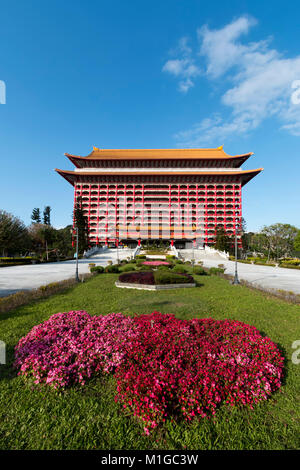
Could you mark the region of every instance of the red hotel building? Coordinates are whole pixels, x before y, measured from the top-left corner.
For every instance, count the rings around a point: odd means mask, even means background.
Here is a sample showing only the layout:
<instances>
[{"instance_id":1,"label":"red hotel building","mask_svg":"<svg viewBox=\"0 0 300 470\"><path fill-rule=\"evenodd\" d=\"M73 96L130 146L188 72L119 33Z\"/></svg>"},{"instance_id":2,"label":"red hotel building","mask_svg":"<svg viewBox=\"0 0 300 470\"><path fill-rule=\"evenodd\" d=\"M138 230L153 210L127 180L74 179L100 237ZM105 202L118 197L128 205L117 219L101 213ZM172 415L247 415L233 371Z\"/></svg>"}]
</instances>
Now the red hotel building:
<instances>
[{"instance_id":1,"label":"red hotel building","mask_svg":"<svg viewBox=\"0 0 300 470\"><path fill-rule=\"evenodd\" d=\"M217 226L222 226L229 235L235 235L236 226L241 224L242 212L241 191L243 186L263 169L242 171L241 166L253 153L231 156L225 153L222 147L214 149L99 149L94 147L92 152L86 157L65 154L75 166L74 171L55 170L74 186L74 204L80 199L84 213L88 218L90 245L103 244L147 240L166 240L188 246L193 242L198 245L213 243Z\"/></svg>"}]
</instances>

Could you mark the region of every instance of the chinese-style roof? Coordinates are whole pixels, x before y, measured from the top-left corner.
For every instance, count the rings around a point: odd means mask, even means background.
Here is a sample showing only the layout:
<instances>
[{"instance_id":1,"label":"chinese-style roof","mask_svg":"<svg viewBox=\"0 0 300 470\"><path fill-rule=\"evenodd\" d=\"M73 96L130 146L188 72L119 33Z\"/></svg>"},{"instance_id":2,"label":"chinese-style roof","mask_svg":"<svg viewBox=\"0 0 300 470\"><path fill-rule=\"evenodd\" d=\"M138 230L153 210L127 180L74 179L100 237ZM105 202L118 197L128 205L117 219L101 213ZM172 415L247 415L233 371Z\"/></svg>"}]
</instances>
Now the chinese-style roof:
<instances>
[{"instance_id":1,"label":"chinese-style roof","mask_svg":"<svg viewBox=\"0 0 300 470\"><path fill-rule=\"evenodd\" d=\"M187 177L190 176L207 177L214 176L225 180L229 177L239 177L242 185L246 184L251 179L262 171L263 168L253 170L225 171L151 171L151 169L148 171L109 171L67 171L58 169L54 169L69 182L72 184L77 181L83 179L81 178L87 179L90 177L103 177L110 176L117 177L115 176L127 177L134 176L145 177L149 176L153 177L158 176L166 176L170 177L177 176Z\"/></svg>"},{"instance_id":2,"label":"chinese-style roof","mask_svg":"<svg viewBox=\"0 0 300 470\"><path fill-rule=\"evenodd\" d=\"M241 159L245 160L254 153L252 152L240 155L231 156L224 152L223 146L217 148L203 149L101 149L94 147L92 152L85 157L64 153L74 163L86 160L121 160L154 159L201 159Z\"/></svg>"}]
</instances>

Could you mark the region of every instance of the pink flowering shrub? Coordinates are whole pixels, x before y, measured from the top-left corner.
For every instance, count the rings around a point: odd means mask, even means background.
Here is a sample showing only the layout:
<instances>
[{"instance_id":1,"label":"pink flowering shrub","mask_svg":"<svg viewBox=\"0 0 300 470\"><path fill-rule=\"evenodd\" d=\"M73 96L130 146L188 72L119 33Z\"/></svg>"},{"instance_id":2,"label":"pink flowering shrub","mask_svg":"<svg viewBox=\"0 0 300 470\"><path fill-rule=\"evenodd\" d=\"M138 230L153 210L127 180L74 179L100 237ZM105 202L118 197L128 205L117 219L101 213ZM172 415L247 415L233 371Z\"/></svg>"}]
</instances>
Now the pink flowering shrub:
<instances>
[{"instance_id":1,"label":"pink flowering shrub","mask_svg":"<svg viewBox=\"0 0 300 470\"><path fill-rule=\"evenodd\" d=\"M44 382L48 384L52 384L54 388L65 387L78 383L83 385L87 378L112 371L121 364L125 354L124 343L135 336L134 320L119 313L105 316L90 316L86 311L71 311L52 315L46 322L36 326L24 337L20 340L15 349L15 366L20 368L20 374L33 376L36 384Z\"/></svg>"},{"instance_id":2,"label":"pink flowering shrub","mask_svg":"<svg viewBox=\"0 0 300 470\"><path fill-rule=\"evenodd\" d=\"M268 398L281 384L284 360L275 344L268 337L263 337L256 328L238 321L205 319L180 320L174 316L155 312L130 318L119 313L105 316L90 316L85 310L54 314L42 324L36 326L17 344L15 352L15 364L20 370L20 374L32 376L36 383L47 383L56 388L85 383L88 378L114 371L117 383L117 401L143 421L145 433L170 417L191 420L195 417L204 417L215 414L216 408L222 404L234 406L253 405Z\"/></svg>"},{"instance_id":3,"label":"pink flowering shrub","mask_svg":"<svg viewBox=\"0 0 300 470\"><path fill-rule=\"evenodd\" d=\"M163 261L146 261L141 264L145 265L158 267L156 266L164 266L162 265L169 266L170 264L170 263Z\"/></svg>"},{"instance_id":4,"label":"pink flowering shrub","mask_svg":"<svg viewBox=\"0 0 300 470\"><path fill-rule=\"evenodd\" d=\"M280 387L283 367L283 359L274 343L268 338L262 337L256 328L237 321L227 320L220 321L209 319L180 320L171 315L165 315L155 312L150 315L142 315L134 319L139 328L139 336L133 340L125 360L116 371L118 395L116 399L137 416L144 421L146 433L170 416L182 417L189 421L196 416L204 417L215 413L216 407L223 403L234 405L253 405L261 400L265 400L274 391Z\"/></svg>"}]
</instances>

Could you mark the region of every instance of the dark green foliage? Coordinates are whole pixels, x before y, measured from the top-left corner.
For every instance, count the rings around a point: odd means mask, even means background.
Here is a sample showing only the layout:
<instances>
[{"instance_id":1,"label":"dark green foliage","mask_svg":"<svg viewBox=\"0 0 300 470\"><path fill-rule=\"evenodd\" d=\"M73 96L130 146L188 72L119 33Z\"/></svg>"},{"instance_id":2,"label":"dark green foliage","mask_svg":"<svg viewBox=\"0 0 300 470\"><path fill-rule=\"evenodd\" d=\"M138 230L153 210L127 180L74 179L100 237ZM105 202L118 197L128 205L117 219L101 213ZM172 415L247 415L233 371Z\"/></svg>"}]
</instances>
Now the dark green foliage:
<instances>
[{"instance_id":1,"label":"dark green foliage","mask_svg":"<svg viewBox=\"0 0 300 470\"><path fill-rule=\"evenodd\" d=\"M0 210L0 253L4 256L18 254L25 251L31 247L31 241L27 230L23 222L18 218L7 212Z\"/></svg>"},{"instance_id":2,"label":"dark green foliage","mask_svg":"<svg viewBox=\"0 0 300 470\"><path fill-rule=\"evenodd\" d=\"M208 274L206 270L204 268L197 266L196 265L193 269L193 273L197 275L206 275Z\"/></svg>"},{"instance_id":3,"label":"dark green foliage","mask_svg":"<svg viewBox=\"0 0 300 470\"><path fill-rule=\"evenodd\" d=\"M293 247L295 251L300 251L300 230L298 230L298 232L295 237Z\"/></svg>"},{"instance_id":4,"label":"dark green foliage","mask_svg":"<svg viewBox=\"0 0 300 470\"><path fill-rule=\"evenodd\" d=\"M97 273L97 274L105 272L104 271L104 267L100 266L93 266L95 267L91 267L90 270L91 273Z\"/></svg>"},{"instance_id":5,"label":"dark green foliage","mask_svg":"<svg viewBox=\"0 0 300 470\"><path fill-rule=\"evenodd\" d=\"M119 265L109 265L105 267L104 271L107 273L119 273Z\"/></svg>"},{"instance_id":6,"label":"dark green foliage","mask_svg":"<svg viewBox=\"0 0 300 470\"><path fill-rule=\"evenodd\" d=\"M82 201L79 196L76 200L74 211L74 221L75 225L78 229L78 252L82 254L84 251L88 249L89 240L88 223L88 218L84 215L82 207ZM73 237L76 244L76 230L74 229Z\"/></svg>"},{"instance_id":7,"label":"dark green foliage","mask_svg":"<svg viewBox=\"0 0 300 470\"><path fill-rule=\"evenodd\" d=\"M126 264L120 268L120 272L127 272L134 271L136 270L136 266L133 264Z\"/></svg>"},{"instance_id":8,"label":"dark green foliage","mask_svg":"<svg viewBox=\"0 0 300 470\"><path fill-rule=\"evenodd\" d=\"M187 268L185 266L181 265L176 265L172 268L172 272L179 273L185 273L187 272Z\"/></svg>"},{"instance_id":9,"label":"dark green foliage","mask_svg":"<svg viewBox=\"0 0 300 470\"><path fill-rule=\"evenodd\" d=\"M43 223L46 225L51 225L50 218L51 207L49 206L45 206L43 213Z\"/></svg>"},{"instance_id":10,"label":"dark green foliage","mask_svg":"<svg viewBox=\"0 0 300 470\"><path fill-rule=\"evenodd\" d=\"M34 208L31 215L31 219L33 222L34 223L41 223L41 218L40 209L38 208Z\"/></svg>"},{"instance_id":11,"label":"dark green foliage","mask_svg":"<svg viewBox=\"0 0 300 470\"><path fill-rule=\"evenodd\" d=\"M222 268L212 267L209 269L209 273L214 275L223 274L225 271L226 270Z\"/></svg>"},{"instance_id":12,"label":"dark green foliage","mask_svg":"<svg viewBox=\"0 0 300 470\"><path fill-rule=\"evenodd\" d=\"M175 273L171 271L166 271L156 270L158 271L154 271L154 274L155 284L172 284L189 283L193 283L194 281L193 277L191 276L192 275Z\"/></svg>"},{"instance_id":13,"label":"dark green foliage","mask_svg":"<svg viewBox=\"0 0 300 470\"><path fill-rule=\"evenodd\" d=\"M223 229L225 228L218 228L216 231L215 243L214 247L215 249L220 251L224 251L228 252L231 244L232 244L231 239L226 233L227 232Z\"/></svg>"},{"instance_id":14,"label":"dark green foliage","mask_svg":"<svg viewBox=\"0 0 300 470\"><path fill-rule=\"evenodd\" d=\"M158 267L158 270L168 271L170 268L170 266L162 265Z\"/></svg>"}]
</instances>

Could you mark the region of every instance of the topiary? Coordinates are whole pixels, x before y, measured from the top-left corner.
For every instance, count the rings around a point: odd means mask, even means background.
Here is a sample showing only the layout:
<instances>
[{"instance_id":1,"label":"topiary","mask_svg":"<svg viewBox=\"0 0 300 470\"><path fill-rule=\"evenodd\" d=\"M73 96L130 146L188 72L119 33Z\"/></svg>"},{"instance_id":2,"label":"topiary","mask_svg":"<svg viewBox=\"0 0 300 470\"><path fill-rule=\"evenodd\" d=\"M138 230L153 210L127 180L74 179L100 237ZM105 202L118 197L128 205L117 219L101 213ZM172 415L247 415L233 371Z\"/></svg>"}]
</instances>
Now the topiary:
<instances>
[{"instance_id":1,"label":"topiary","mask_svg":"<svg viewBox=\"0 0 300 470\"><path fill-rule=\"evenodd\" d=\"M105 267L104 272L107 273L119 273L119 266L117 265L109 265Z\"/></svg>"},{"instance_id":2,"label":"topiary","mask_svg":"<svg viewBox=\"0 0 300 470\"><path fill-rule=\"evenodd\" d=\"M180 273L182 274L187 272L187 269L183 266L175 265L172 269L173 272L181 274Z\"/></svg>"},{"instance_id":3,"label":"topiary","mask_svg":"<svg viewBox=\"0 0 300 470\"><path fill-rule=\"evenodd\" d=\"M200 267L201 266L196 266L195 268L194 266L193 272L194 274L199 275L207 275L207 273L204 268Z\"/></svg>"},{"instance_id":4,"label":"topiary","mask_svg":"<svg viewBox=\"0 0 300 470\"><path fill-rule=\"evenodd\" d=\"M90 272L93 273L103 273L104 271L104 267L100 266L93 266L95 267L91 267Z\"/></svg>"},{"instance_id":5,"label":"topiary","mask_svg":"<svg viewBox=\"0 0 300 470\"><path fill-rule=\"evenodd\" d=\"M212 266L209 270L209 273L214 275L223 274L225 270L225 269L213 267Z\"/></svg>"}]
</instances>

